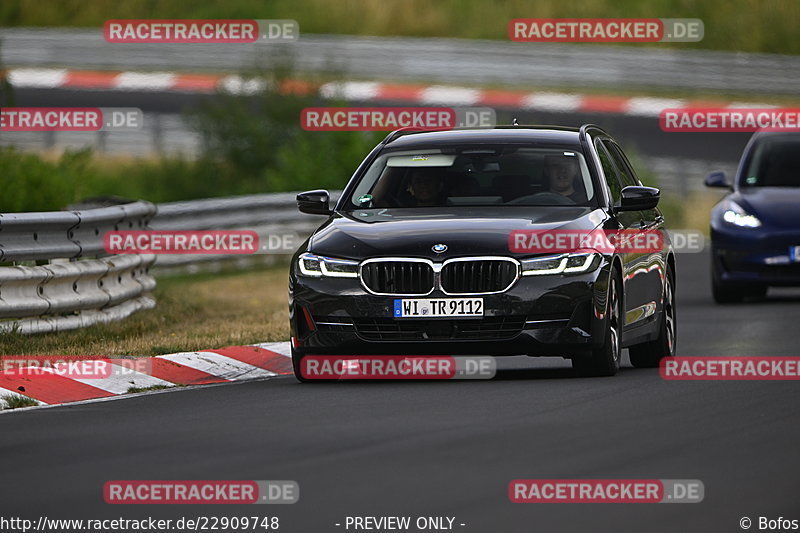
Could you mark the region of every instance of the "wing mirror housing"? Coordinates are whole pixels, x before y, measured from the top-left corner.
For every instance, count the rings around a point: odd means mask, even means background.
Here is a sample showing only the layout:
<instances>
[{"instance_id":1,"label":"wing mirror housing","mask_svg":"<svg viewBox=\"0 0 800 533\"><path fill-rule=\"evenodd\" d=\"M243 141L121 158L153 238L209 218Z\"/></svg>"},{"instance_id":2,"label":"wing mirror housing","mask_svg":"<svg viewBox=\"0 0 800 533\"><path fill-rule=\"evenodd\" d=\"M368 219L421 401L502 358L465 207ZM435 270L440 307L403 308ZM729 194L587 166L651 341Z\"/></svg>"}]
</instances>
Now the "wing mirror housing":
<instances>
[{"instance_id":1,"label":"wing mirror housing","mask_svg":"<svg viewBox=\"0 0 800 533\"><path fill-rule=\"evenodd\" d=\"M705 179L704 183L706 187L715 188L721 188L732 189L732 187L723 171L716 171L709 173Z\"/></svg>"},{"instance_id":2,"label":"wing mirror housing","mask_svg":"<svg viewBox=\"0 0 800 533\"><path fill-rule=\"evenodd\" d=\"M615 212L628 211L642 211L656 208L660 199L660 190L656 188L643 186L626 186L621 191L621 200L619 205L613 208Z\"/></svg>"},{"instance_id":3,"label":"wing mirror housing","mask_svg":"<svg viewBox=\"0 0 800 533\"><path fill-rule=\"evenodd\" d=\"M300 193L296 197L298 208L301 212L309 214L330 215L332 211L329 206L330 197L327 190L313 190Z\"/></svg>"}]
</instances>

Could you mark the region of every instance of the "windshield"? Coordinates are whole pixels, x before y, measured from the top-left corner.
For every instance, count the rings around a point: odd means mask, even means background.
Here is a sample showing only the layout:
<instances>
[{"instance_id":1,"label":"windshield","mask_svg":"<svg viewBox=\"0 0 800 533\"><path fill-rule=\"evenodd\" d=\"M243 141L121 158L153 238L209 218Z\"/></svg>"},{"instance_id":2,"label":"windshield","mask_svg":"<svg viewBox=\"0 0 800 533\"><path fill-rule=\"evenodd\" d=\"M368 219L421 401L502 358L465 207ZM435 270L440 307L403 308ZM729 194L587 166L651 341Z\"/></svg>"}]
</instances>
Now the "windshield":
<instances>
[{"instance_id":1,"label":"windshield","mask_svg":"<svg viewBox=\"0 0 800 533\"><path fill-rule=\"evenodd\" d=\"M357 185L348 203L351 208L397 208L506 205L511 206L576 206L594 205L594 190L584 156L572 148L535 148L514 146L465 148L459 147L384 153L374 161Z\"/></svg>"},{"instance_id":2,"label":"windshield","mask_svg":"<svg viewBox=\"0 0 800 533\"><path fill-rule=\"evenodd\" d=\"M767 137L756 148L752 157L749 162L742 184L745 187L800 187L800 135L782 135L773 137Z\"/></svg>"}]
</instances>

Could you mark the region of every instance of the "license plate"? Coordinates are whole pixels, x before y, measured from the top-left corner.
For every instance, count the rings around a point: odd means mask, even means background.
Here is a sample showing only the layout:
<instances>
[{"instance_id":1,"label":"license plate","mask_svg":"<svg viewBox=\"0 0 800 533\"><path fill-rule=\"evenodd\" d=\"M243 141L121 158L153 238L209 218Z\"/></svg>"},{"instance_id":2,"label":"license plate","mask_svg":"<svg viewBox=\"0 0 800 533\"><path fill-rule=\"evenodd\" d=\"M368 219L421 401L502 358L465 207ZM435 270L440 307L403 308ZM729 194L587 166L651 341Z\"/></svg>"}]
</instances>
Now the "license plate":
<instances>
[{"instance_id":1,"label":"license plate","mask_svg":"<svg viewBox=\"0 0 800 533\"><path fill-rule=\"evenodd\" d=\"M789 256L791 261L794 262L800 262L800 246L792 246L789 250Z\"/></svg>"},{"instance_id":2,"label":"license plate","mask_svg":"<svg viewBox=\"0 0 800 533\"><path fill-rule=\"evenodd\" d=\"M400 318L473 317L484 317L483 298L439 298L437 299L394 299L394 318Z\"/></svg>"}]
</instances>

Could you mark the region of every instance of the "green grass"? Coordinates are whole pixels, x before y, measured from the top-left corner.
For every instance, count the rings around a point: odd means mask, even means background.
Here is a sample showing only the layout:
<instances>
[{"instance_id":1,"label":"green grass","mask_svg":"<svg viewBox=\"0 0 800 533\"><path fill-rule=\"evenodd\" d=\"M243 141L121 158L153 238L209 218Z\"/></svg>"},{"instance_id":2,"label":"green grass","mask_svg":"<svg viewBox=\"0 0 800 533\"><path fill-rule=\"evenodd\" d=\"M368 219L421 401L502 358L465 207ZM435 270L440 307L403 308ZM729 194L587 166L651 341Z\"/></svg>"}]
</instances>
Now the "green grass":
<instances>
[{"instance_id":1,"label":"green grass","mask_svg":"<svg viewBox=\"0 0 800 533\"><path fill-rule=\"evenodd\" d=\"M376 137L363 135L359 132L339 132L332 135L318 132L305 132L278 150L270 168L241 168L237 162L205 157L194 160L177 157L157 159L99 158L89 150L67 151L56 157L19 151L13 147L0 147L0 164L4 194L0 195L0 212L54 211L88 198L109 197L147 200L155 203L246 194L254 194L319 188L342 189L361 160L377 142Z\"/></svg>"},{"instance_id":2,"label":"green grass","mask_svg":"<svg viewBox=\"0 0 800 533\"><path fill-rule=\"evenodd\" d=\"M0 397L0 403L5 402L5 409L14 409L26 407L37 406L39 405L39 402L31 398L20 396L8 394Z\"/></svg>"},{"instance_id":3,"label":"green grass","mask_svg":"<svg viewBox=\"0 0 800 533\"><path fill-rule=\"evenodd\" d=\"M210 0L187 3L183 0L128 0L124 2L110 2L106 0L6 0L0 4L0 26L58 26L99 27L108 19L165 18L204 18L293 19L299 21L301 33L326 33L387 36L457 37L507 40L507 23L514 18L701 18L705 24L705 39L698 43L654 43L647 46L657 47L694 48L795 54L800 53L800 41L797 37L797 23L800 18L800 2L793 0L707 0L702 2L690 0L579 0L568 2L560 0L382 0Z\"/></svg>"},{"instance_id":4,"label":"green grass","mask_svg":"<svg viewBox=\"0 0 800 533\"><path fill-rule=\"evenodd\" d=\"M176 158L156 160L97 160L90 150L66 151L55 158L33 153L26 153L12 147L0 147L0 166L3 170L3 186L6 194L0 195L0 212L47 211L63 209L67 205L90 197L113 196L134 199L143 199L156 202L255 192L264 192L245 180L225 183L214 182L223 170L212 165Z\"/></svg>"}]
</instances>

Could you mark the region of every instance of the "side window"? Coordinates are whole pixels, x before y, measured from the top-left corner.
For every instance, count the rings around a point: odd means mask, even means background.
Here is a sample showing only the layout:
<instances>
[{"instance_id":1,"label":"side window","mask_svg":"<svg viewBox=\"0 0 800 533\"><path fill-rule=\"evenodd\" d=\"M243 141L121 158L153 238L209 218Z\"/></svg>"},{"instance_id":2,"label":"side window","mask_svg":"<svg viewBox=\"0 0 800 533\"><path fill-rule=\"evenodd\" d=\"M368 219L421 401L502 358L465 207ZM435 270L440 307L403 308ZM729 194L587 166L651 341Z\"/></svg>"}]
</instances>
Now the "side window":
<instances>
[{"instance_id":1,"label":"side window","mask_svg":"<svg viewBox=\"0 0 800 533\"><path fill-rule=\"evenodd\" d=\"M621 184L618 172L607 151L603 145L599 140L595 140L595 147L601 163L602 168L611 196L612 205L619 203L621 196Z\"/></svg>"},{"instance_id":2,"label":"side window","mask_svg":"<svg viewBox=\"0 0 800 533\"><path fill-rule=\"evenodd\" d=\"M609 140L605 140L601 142L606 147L616 166L619 169L621 182L623 187L630 186L636 186L640 185L639 181L622 151L617 144Z\"/></svg>"}]
</instances>

